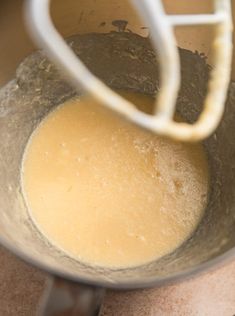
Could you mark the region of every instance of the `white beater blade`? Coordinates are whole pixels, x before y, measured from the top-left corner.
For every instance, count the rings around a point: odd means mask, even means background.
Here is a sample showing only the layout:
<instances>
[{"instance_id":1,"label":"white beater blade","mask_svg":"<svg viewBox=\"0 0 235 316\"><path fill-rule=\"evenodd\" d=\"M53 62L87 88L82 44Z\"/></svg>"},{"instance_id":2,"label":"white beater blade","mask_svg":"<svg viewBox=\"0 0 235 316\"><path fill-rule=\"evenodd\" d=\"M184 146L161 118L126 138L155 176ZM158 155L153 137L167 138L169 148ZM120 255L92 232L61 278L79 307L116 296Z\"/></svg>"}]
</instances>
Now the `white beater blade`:
<instances>
[{"instance_id":1,"label":"white beater blade","mask_svg":"<svg viewBox=\"0 0 235 316\"><path fill-rule=\"evenodd\" d=\"M209 136L217 128L222 116L228 87L230 79L230 72L232 56L232 25L230 0L214 0L214 13L210 14L190 15L166 15L160 0L132 0L142 18L150 28L153 44L158 53L160 65L160 89L155 104L155 110L152 115L141 112L133 104L116 93L90 72L87 68L69 47L53 25L50 14L50 0L28 0L26 6L27 20L32 37L46 53L50 59L58 65L76 87L82 87L105 105L121 114L133 122L158 134L167 136L174 139L184 141L194 141L201 140ZM212 46L214 53L214 66L211 72L208 87L208 92L205 99L203 110L198 119L194 124L175 122L173 118L180 81L180 69L178 52L173 31L173 25L203 25L211 25L215 26L215 37Z\"/></svg>"}]
</instances>

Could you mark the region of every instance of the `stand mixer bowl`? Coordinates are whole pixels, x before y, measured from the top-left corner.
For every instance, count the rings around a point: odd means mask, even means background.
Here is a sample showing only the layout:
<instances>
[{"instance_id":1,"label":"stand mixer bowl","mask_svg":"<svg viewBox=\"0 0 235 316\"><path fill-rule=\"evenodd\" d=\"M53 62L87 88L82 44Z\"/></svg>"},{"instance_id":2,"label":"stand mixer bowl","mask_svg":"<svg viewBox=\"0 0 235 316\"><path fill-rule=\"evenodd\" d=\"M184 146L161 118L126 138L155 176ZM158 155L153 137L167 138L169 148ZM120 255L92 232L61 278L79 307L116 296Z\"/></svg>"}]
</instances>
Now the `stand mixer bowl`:
<instances>
[{"instance_id":1,"label":"stand mixer bowl","mask_svg":"<svg viewBox=\"0 0 235 316\"><path fill-rule=\"evenodd\" d=\"M235 86L231 84L223 120L215 133L204 142L209 161L211 177L211 191L205 215L194 235L173 253L153 263L136 268L115 270L87 266L68 257L49 245L38 232L30 220L24 200L21 193L20 172L23 151L30 135L40 120L53 108L75 94L74 89L70 87L58 73L55 67L39 52L34 53L25 59L16 70L19 63L35 49L26 34L23 25L18 34L12 26L21 16L19 12L22 2L3 1L1 4L4 17L0 16L0 20L5 20L5 27L0 30L5 55L0 56L1 77L0 106L0 207L1 211L0 224L1 229L0 238L1 244L23 259L53 275L78 283L88 284L93 286L123 289L156 286L191 276L198 272L206 270L235 256L235 178L233 174L235 167L235 141L233 135L235 119ZM58 28L67 37L76 34L81 34L69 38L68 42L75 51L85 58L89 50L86 44L91 40L88 35L80 35L93 32L104 33L112 31L122 31L106 35L112 41L126 41L126 46L119 53L119 57L110 55L109 69L97 66L97 59L88 59L87 65L112 88L130 89L154 95L158 78L157 64L150 69L146 66L154 54L148 40L134 34L129 33L128 29L137 34L146 36L147 32L127 1L79 1L65 1L57 0L52 3L52 15ZM180 96L177 105L178 110L188 122L193 122L201 110L202 100L206 92L205 82L207 82L209 70L204 59L197 54L190 53L194 61L188 62L187 51L181 50L183 82L189 82L193 74L202 76L197 79L200 86L192 87L182 84ZM179 46L208 53L210 29L203 32L201 27L190 30L184 29L177 30ZM131 48L134 55L140 48L147 57L139 61L141 76L136 68L123 53L127 48ZM187 1L178 1L178 6L167 0L166 5L171 12L184 11L189 7ZM191 9L194 12L211 9L209 1L194 5ZM99 33L95 42L100 43L105 36ZM97 46L96 57L102 59L102 53ZM144 86L142 78L148 78ZM126 74L122 72L126 63ZM197 67L192 71L192 66Z\"/></svg>"}]
</instances>

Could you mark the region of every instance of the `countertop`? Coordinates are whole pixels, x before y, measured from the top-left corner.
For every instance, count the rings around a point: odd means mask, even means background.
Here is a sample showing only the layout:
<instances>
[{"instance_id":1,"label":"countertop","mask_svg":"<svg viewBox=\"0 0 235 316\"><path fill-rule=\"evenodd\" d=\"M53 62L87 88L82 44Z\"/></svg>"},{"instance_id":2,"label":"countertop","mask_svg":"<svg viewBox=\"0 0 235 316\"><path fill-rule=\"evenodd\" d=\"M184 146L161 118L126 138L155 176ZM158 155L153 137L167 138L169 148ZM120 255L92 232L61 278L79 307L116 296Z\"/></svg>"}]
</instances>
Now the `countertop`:
<instances>
[{"instance_id":1,"label":"countertop","mask_svg":"<svg viewBox=\"0 0 235 316\"><path fill-rule=\"evenodd\" d=\"M108 291L105 298L102 310L102 316L231 316L235 315L235 260L214 271L180 283L156 289L137 291L120 292ZM35 316L39 301L45 287L45 282L47 278L46 274L28 265L8 252L8 251L0 247L0 316Z\"/></svg>"}]
</instances>

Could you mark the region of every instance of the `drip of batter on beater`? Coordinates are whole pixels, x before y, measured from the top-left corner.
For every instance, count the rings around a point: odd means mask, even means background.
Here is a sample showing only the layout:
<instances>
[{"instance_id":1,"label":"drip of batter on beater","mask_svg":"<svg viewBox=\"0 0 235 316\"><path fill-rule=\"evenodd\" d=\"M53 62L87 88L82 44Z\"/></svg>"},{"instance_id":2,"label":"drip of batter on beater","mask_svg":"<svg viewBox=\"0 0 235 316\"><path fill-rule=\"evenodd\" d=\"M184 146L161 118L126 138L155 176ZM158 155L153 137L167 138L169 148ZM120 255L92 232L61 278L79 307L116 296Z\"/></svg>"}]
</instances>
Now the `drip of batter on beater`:
<instances>
[{"instance_id":1,"label":"drip of batter on beater","mask_svg":"<svg viewBox=\"0 0 235 316\"><path fill-rule=\"evenodd\" d=\"M65 102L46 117L32 135L26 148L22 165L22 187L31 218L44 236L55 246L70 256L88 264L116 268L138 266L155 260L173 251L192 235L203 215L207 200L208 188L208 169L206 156L201 145L180 143L159 137L132 124L90 99L75 99ZM135 103L141 105L141 109L150 112L154 100L149 96L131 92L121 92L122 95Z\"/></svg>"}]
</instances>

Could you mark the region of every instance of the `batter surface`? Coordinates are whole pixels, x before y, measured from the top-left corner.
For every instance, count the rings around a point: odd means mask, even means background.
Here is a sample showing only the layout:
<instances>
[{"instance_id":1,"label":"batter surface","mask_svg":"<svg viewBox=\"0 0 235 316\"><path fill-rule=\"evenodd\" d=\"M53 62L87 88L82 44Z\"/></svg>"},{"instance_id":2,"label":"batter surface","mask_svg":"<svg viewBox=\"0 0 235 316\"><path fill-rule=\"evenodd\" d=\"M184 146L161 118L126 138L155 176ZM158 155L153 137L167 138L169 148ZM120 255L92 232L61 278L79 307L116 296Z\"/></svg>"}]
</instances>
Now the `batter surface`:
<instances>
[{"instance_id":1,"label":"batter surface","mask_svg":"<svg viewBox=\"0 0 235 316\"><path fill-rule=\"evenodd\" d=\"M42 234L53 244L71 256L88 264L120 268L140 265L149 262L175 250L192 234L201 218L207 201L208 185L208 175L207 160L201 145L177 143L157 136L126 121L90 99L83 100L73 99L60 106L46 117L31 136L24 155L22 170L22 186L31 217ZM138 104L146 111L150 111L153 101L150 97L123 91L124 96Z\"/></svg>"}]
</instances>

